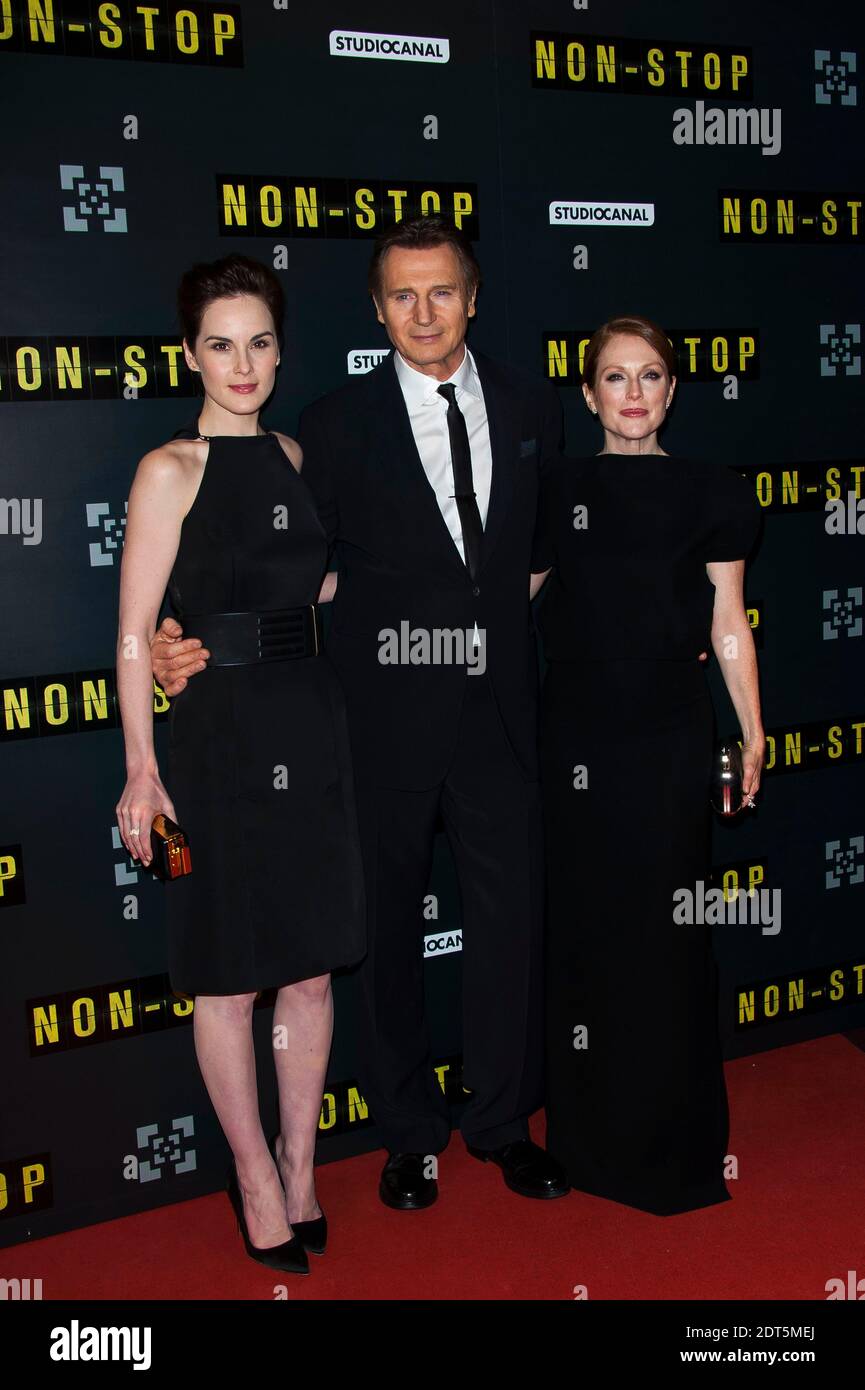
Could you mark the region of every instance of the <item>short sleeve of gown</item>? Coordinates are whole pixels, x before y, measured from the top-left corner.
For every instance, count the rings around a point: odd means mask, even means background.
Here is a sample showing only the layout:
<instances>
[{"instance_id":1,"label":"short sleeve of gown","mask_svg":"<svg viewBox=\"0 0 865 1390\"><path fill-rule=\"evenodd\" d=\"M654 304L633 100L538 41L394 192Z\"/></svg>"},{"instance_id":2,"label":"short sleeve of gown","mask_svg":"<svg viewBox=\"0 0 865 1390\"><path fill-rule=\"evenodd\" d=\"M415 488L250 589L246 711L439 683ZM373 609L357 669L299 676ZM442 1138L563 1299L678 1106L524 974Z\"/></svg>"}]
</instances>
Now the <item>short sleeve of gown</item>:
<instances>
[{"instance_id":1,"label":"short sleeve of gown","mask_svg":"<svg viewBox=\"0 0 865 1390\"><path fill-rule=\"evenodd\" d=\"M556 508L557 482L559 470L556 464L551 464L539 477L538 500L530 567L532 573L538 573L548 570L556 564L557 551L556 540Z\"/></svg>"},{"instance_id":2,"label":"short sleeve of gown","mask_svg":"<svg viewBox=\"0 0 865 1390\"><path fill-rule=\"evenodd\" d=\"M707 539L704 558L707 563L729 561L746 558L755 543L761 527L761 514L752 483L731 469L719 466L707 477L706 498Z\"/></svg>"}]
</instances>

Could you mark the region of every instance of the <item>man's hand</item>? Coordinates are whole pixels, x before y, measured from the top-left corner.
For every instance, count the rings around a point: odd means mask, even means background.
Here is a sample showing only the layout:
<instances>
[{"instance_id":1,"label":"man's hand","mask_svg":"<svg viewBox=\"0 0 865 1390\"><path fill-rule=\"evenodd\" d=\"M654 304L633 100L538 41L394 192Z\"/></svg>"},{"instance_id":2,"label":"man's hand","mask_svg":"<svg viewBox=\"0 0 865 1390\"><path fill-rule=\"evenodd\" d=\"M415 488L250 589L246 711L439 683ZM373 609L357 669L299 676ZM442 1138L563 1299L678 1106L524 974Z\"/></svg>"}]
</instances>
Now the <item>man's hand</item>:
<instances>
[{"instance_id":1,"label":"man's hand","mask_svg":"<svg viewBox=\"0 0 865 1390\"><path fill-rule=\"evenodd\" d=\"M168 696L174 696L184 689L189 677L204 669L211 652L202 646L200 639L194 637L183 639L183 629L176 620L166 617L152 638L150 646L153 675Z\"/></svg>"}]
</instances>

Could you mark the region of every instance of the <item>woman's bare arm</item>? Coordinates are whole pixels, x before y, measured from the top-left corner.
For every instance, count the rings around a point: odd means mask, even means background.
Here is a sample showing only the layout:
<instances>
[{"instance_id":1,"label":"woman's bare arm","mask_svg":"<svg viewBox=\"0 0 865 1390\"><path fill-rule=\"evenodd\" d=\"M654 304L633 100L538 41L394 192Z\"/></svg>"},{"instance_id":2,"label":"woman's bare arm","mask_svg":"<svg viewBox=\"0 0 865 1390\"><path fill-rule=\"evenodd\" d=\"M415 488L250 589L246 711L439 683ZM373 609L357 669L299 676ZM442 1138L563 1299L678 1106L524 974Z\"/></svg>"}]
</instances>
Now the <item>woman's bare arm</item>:
<instances>
[{"instance_id":1,"label":"woman's bare arm","mask_svg":"<svg viewBox=\"0 0 865 1390\"><path fill-rule=\"evenodd\" d=\"M743 790L745 802L759 789L765 746L760 705L757 658L753 638L744 605L743 591L744 559L726 562L713 562L707 565L707 574L715 589L711 638L712 646L739 722L742 735L744 773Z\"/></svg>"},{"instance_id":2,"label":"woman's bare arm","mask_svg":"<svg viewBox=\"0 0 865 1390\"><path fill-rule=\"evenodd\" d=\"M322 583L317 602L321 604L329 602L333 600L337 587L338 579L338 572L329 570L326 574Z\"/></svg>"},{"instance_id":3,"label":"woman's bare arm","mask_svg":"<svg viewBox=\"0 0 865 1390\"><path fill-rule=\"evenodd\" d=\"M120 580L120 600L117 645L117 689L123 727L128 781L116 809L121 836L129 852L146 864L150 862L150 827L153 816L162 809L174 819L174 810L160 781L153 744L153 685L149 645L155 630L156 620L177 551L183 517L190 504L191 474L171 446L162 446L141 458L130 493ZM140 837L131 835L133 825L140 825Z\"/></svg>"},{"instance_id":4,"label":"woman's bare arm","mask_svg":"<svg viewBox=\"0 0 865 1390\"><path fill-rule=\"evenodd\" d=\"M551 572L551 568L544 571L530 574L529 597L531 601L540 590Z\"/></svg>"}]
</instances>

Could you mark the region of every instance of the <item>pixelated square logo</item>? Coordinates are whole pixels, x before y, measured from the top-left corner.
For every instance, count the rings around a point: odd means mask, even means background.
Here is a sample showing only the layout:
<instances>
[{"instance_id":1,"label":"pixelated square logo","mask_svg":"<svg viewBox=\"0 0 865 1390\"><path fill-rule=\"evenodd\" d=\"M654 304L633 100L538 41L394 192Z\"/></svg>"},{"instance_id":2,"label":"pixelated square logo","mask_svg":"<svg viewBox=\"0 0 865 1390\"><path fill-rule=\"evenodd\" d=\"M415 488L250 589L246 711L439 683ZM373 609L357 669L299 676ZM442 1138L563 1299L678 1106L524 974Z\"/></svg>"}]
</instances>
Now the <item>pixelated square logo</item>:
<instances>
[{"instance_id":1,"label":"pixelated square logo","mask_svg":"<svg viewBox=\"0 0 865 1390\"><path fill-rule=\"evenodd\" d=\"M161 1179L164 1173L169 1171L178 1174L194 1171L197 1166L195 1147L184 1142L194 1137L194 1117L189 1115L172 1120L167 1135L161 1134L158 1124L151 1124L139 1127L136 1132L137 1145L139 1150L138 1177L142 1183Z\"/></svg>"},{"instance_id":2,"label":"pixelated square logo","mask_svg":"<svg viewBox=\"0 0 865 1390\"><path fill-rule=\"evenodd\" d=\"M836 840L826 843L826 858L829 865L825 875L825 886L827 890L847 886L861 885L865 880L865 836L854 836L849 839L847 846L842 848L841 840Z\"/></svg>"},{"instance_id":3,"label":"pixelated square logo","mask_svg":"<svg viewBox=\"0 0 865 1390\"><path fill-rule=\"evenodd\" d=\"M861 637L863 632L862 602L863 590L861 586L847 588L845 597L841 598L838 590L833 589L823 591L823 610L830 615L823 622L823 640L837 640L840 634L852 638Z\"/></svg>"},{"instance_id":4,"label":"pixelated square logo","mask_svg":"<svg viewBox=\"0 0 865 1390\"><path fill-rule=\"evenodd\" d=\"M99 166L99 178L85 179L84 165L60 164L61 188L73 194L72 202L63 204L64 229L68 232L87 232L93 227L101 227L105 233L124 233L128 232L126 209L116 205L116 195L125 191L124 170L119 166Z\"/></svg>"},{"instance_id":5,"label":"pixelated square logo","mask_svg":"<svg viewBox=\"0 0 865 1390\"><path fill-rule=\"evenodd\" d=\"M840 329L834 324L820 324L820 344L825 349L820 358L820 376L834 377L838 375L840 367L842 375L851 376L861 376L862 372L860 344L861 344L861 325L847 323Z\"/></svg>"},{"instance_id":6,"label":"pixelated square logo","mask_svg":"<svg viewBox=\"0 0 865 1390\"><path fill-rule=\"evenodd\" d=\"M112 565L122 549L125 531L128 503L124 502L122 517L117 518L112 515L108 503L86 503L87 528L98 528L100 535L99 540L89 542L90 565L94 567Z\"/></svg>"},{"instance_id":7,"label":"pixelated square logo","mask_svg":"<svg viewBox=\"0 0 865 1390\"><path fill-rule=\"evenodd\" d=\"M858 86L852 79L857 70L857 53L850 51L841 51L836 59L829 50L814 50L815 69L817 74L815 85L815 102L822 105L837 104L844 106L855 106L858 102Z\"/></svg>"}]
</instances>

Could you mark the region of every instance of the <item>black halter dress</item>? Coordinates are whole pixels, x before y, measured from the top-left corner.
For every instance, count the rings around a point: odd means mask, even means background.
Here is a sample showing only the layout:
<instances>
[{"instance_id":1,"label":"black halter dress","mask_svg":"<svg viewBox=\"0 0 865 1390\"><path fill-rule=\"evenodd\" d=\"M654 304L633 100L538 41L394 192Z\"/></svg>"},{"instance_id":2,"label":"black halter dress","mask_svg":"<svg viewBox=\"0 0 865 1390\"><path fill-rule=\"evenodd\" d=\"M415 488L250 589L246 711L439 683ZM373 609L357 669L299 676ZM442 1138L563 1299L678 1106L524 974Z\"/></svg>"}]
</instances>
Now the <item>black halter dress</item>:
<instances>
[{"instance_id":1,"label":"black halter dress","mask_svg":"<svg viewBox=\"0 0 865 1390\"><path fill-rule=\"evenodd\" d=\"M326 654L208 668L192 677L171 705L166 785L190 844L193 872L166 885L170 982L182 993L237 994L292 983L356 963L365 953L365 906L348 735L342 688ZM327 544L310 492L272 432L260 436L212 436L200 489L185 520L167 592L186 636L200 636L185 615L282 610L315 604L327 562ZM197 422L178 431L175 438L198 438Z\"/></svg>"}]
</instances>

